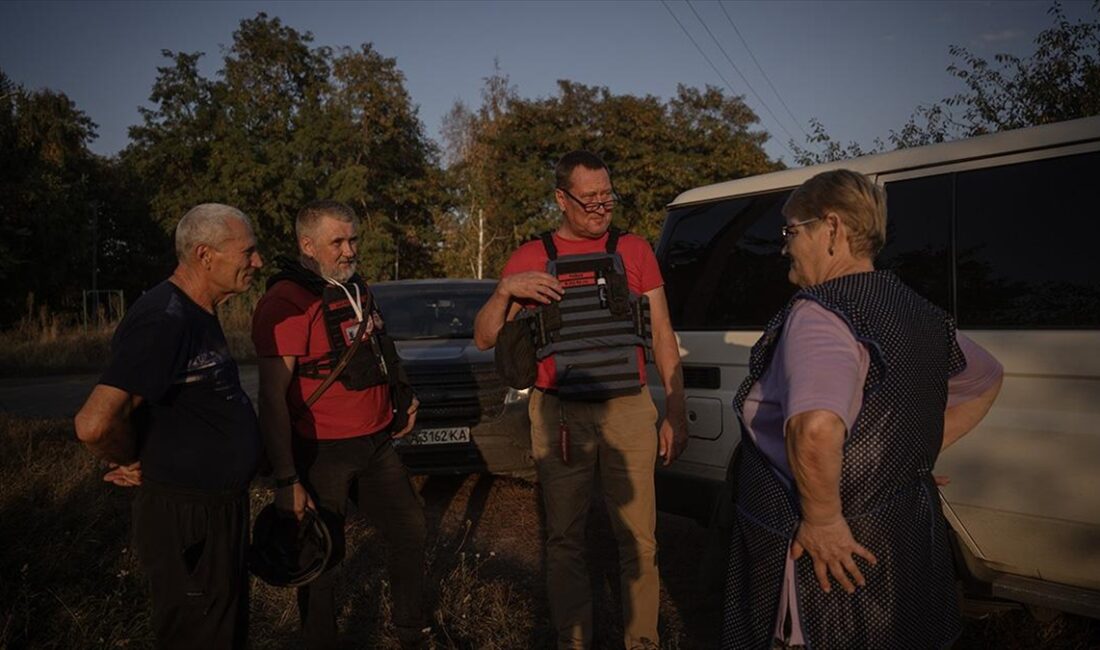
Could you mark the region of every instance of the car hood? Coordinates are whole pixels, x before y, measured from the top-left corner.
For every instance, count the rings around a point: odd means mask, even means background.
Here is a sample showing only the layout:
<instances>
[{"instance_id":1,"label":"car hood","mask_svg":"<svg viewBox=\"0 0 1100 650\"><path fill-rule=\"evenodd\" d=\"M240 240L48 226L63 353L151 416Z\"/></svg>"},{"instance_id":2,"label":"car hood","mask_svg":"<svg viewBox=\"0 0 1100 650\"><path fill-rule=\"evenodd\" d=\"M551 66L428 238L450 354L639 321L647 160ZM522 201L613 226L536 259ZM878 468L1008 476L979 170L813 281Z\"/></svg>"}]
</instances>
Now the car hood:
<instances>
[{"instance_id":1,"label":"car hood","mask_svg":"<svg viewBox=\"0 0 1100 650\"><path fill-rule=\"evenodd\" d=\"M416 340L401 340L395 341L397 350L403 361L410 364L425 363L433 363L451 361L464 361L468 363L493 363L493 350L482 351L478 349L470 339L418 339Z\"/></svg>"}]
</instances>

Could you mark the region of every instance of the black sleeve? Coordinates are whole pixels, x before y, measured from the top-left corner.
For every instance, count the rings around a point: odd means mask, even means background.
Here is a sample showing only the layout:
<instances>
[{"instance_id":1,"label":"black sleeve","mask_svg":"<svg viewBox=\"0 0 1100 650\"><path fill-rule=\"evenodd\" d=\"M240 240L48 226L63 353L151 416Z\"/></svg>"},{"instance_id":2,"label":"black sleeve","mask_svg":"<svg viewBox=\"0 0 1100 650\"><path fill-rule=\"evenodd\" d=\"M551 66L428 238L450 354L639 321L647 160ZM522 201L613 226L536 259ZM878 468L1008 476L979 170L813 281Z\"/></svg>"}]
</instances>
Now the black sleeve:
<instances>
[{"instance_id":1,"label":"black sleeve","mask_svg":"<svg viewBox=\"0 0 1100 650\"><path fill-rule=\"evenodd\" d=\"M101 378L100 383L115 387L153 402L159 401L167 392L181 372L186 361L186 345L182 320L153 312L132 313L119 326L112 339L110 364Z\"/></svg>"}]
</instances>

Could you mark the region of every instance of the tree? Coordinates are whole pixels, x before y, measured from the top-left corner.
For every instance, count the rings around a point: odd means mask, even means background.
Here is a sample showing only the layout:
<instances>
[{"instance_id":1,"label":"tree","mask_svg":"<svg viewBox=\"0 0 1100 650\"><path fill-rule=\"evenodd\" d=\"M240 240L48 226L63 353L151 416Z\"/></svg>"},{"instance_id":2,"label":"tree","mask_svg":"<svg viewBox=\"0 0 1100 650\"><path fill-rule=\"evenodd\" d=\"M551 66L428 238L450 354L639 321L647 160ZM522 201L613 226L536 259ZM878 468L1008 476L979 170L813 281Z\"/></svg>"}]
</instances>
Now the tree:
<instances>
[{"instance_id":1,"label":"tree","mask_svg":"<svg viewBox=\"0 0 1100 650\"><path fill-rule=\"evenodd\" d=\"M188 208L200 202L215 201L233 204L252 217L264 255L297 252L292 223L300 206L317 198L333 198L351 204L363 219L361 258L363 271L371 280L433 274L434 240L431 216L443 193L435 147L426 137L394 59L383 57L367 43L356 49L312 46L312 34L299 32L262 13L239 24L216 81L202 77L196 65L203 54L163 52L170 64L160 67L150 98L154 107L143 110L143 124L130 129L133 143L122 155L141 176L153 182L153 210L157 220L169 231Z\"/></svg>"},{"instance_id":2,"label":"tree","mask_svg":"<svg viewBox=\"0 0 1100 650\"><path fill-rule=\"evenodd\" d=\"M654 96L615 95L606 88L559 80L557 95L538 99L521 99L500 72L487 79L480 109L475 113L458 104L449 116L448 149L455 209L449 217L452 228L444 231L448 247L470 251L470 237L480 216L484 221L484 273L496 274L514 247L541 231L556 227L560 216L553 200L553 167L559 157L572 149L585 148L600 154L611 169L616 191L622 198L622 207L615 210L616 223L654 242L663 223L666 204L685 188L778 169L761 148L768 134L751 130L758 120L740 97L728 97L712 86L702 90L680 86L676 96L665 102ZM445 266L449 272L470 270L448 261Z\"/></svg>"},{"instance_id":3,"label":"tree","mask_svg":"<svg viewBox=\"0 0 1100 650\"><path fill-rule=\"evenodd\" d=\"M440 250L438 255L441 265L451 275L484 278L494 251L499 255L500 243L512 240L511 226L498 192L496 170L503 167L491 142L499 133L505 115L518 96L508 77L500 71L499 64L495 64L494 74L484 79L481 106L476 113L458 101L444 118L443 133L448 165L447 182L452 189L453 207L438 214L437 225L446 243Z\"/></svg>"},{"instance_id":4,"label":"tree","mask_svg":"<svg viewBox=\"0 0 1100 650\"><path fill-rule=\"evenodd\" d=\"M6 326L22 317L30 304L79 314L83 290L92 287L94 275L98 288L122 289L133 297L165 251L164 234L150 227L140 184L126 178L120 165L90 153L88 145L95 136L95 124L64 94L49 90L29 91L14 83L0 70L0 173L0 322Z\"/></svg>"},{"instance_id":5,"label":"tree","mask_svg":"<svg viewBox=\"0 0 1100 650\"><path fill-rule=\"evenodd\" d=\"M1055 24L1040 32L1034 41L1035 51L1025 58L1003 53L994 55L992 63L961 46L951 46L949 52L957 60L947 67L947 72L961 80L967 88L938 102L919 106L900 129L891 131L886 143L877 138L872 149L865 151L855 142L844 147L831 139L819 121L811 120L813 132L806 142L819 145L820 153L792 144L799 165L811 165L894 149L919 146L1100 114L1100 0L1093 0L1093 18L1072 23L1066 18L1060 2L1053 2L1048 12Z\"/></svg>"},{"instance_id":6,"label":"tree","mask_svg":"<svg viewBox=\"0 0 1100 650\"><path fill-rule=\"evenodd\" d=\"M1035 38L1035 53L1024 59L1008 54L996 54L992 65L963 47L953 46L949 52L961 62L948 66L948 71L966 84L967 90L944 100L945 106L962 108L961 127L965 137L1100 114L1100 0L1094 0L1092 7L1096 14L1090 22L1069 23L1059 2L1054 2L1048 12L1056 24L1042 32Z\"/></svg>"}]
</instances>

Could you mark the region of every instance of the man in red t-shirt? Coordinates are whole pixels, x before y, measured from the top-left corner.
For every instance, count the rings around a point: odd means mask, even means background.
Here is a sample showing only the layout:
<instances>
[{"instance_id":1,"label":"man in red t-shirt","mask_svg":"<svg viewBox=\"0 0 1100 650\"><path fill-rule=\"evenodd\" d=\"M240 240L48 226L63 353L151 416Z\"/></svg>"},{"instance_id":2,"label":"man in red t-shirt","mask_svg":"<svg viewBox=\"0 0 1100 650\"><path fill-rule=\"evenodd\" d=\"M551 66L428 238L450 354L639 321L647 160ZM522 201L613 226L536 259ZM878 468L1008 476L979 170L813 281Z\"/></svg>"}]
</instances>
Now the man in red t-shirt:
<instances>
[{"instance_id":1,"label":"man in red t-shirt","mask_svg":"<svg viewBox=\"0 0 1100 650\"><path fill-rule=\"evenodd\" d=\"M303 517L305 507L316 508L332 534L333 552L325 572L298 591L298 602L306 644L308 648L336 646L335 570L345 553L344 525L350 487L357 486L359 506L369 512L388 539L394 626L404 647L423 647L427 640L422 599L426 528L422 505L391 442L413 429L418 403L413 397L406 424L395 430L391 378L401 376L395 353L385 358L384 322L366 284L355 274L359 223L352 209L336 201L318 201L303 207L296 220L300 260L280 259L281 272L272 279L254 314L252 335L260 365L260 423L276 482L275 506L289 516ZM361 339L346 367L313 402L309 401L357 339Z\"/></svg>"},{"instance_id":2,"label":"man in red t-shirt","mask_svg":"<svg viewBox=\"0 0 1100 650\"><path fill-rule=\"evenodd\" d=\"M546 510L548 588L551 612L560 648L588 648L592 641L591 589L586 566L584 524L597 478L607 504L619 548L625 644L628 649L658 647L657 620L660 582L656 565L654 467L658 454L666 465L676 458L688 443L679 349L671 325L662 279L653 251L643 238L623 233L615 247L623 261L630 293L647 296L650 304L654 360L667 397L665 418L657 432L657 411L645 387L644 351L638 346L641 391L598 401L560 399L557 391L555 355L540 361L530 403L532 446ZM584 150L566 154L557 165L555 198L564 218L551 239L559 257L606 252L615 199L607 167L598 156ZM544 242L534 241L520 247L507 262L496 291L477 316L474 339L480 349L493 348L503 325L522 309L561 300L569 284L546 272L548 256Z\"/></svg>"}]
</instances>

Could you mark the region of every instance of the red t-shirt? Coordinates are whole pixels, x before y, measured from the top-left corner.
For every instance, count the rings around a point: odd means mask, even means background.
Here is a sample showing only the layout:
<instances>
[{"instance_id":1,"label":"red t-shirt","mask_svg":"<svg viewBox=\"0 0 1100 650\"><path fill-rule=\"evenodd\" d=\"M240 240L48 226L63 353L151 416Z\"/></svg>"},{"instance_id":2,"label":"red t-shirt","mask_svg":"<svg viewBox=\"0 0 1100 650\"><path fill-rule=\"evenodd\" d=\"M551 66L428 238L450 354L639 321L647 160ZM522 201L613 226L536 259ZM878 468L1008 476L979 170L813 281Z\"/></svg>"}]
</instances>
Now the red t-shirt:
<instances>
[{"instance_id":1,"label":"red t-shirt","mask_svg":"<svg viewBox=\"0 0 1100 650\"><path fill-rule=\"evenodd\" d=\"M622 234L615 248L623 260L630 290L640 295L663 286L663 279L654 253L646 240L636 235ZM511 255L502 272L502 277L528 271L546 271L548 259L543 242L538 239L524 244ZM563 256L605 252L608 233L597 239L573 240L563 239L555 233L553 239L559 258ZM535 386L542 389L554 389L556 385L556 368L555 359L551 356L539 362ZM638 350L641 383L646 384L644 352L640 346ZM539 303L531 301L520 301L525 306L534 306Z\"/></svg>"},{"instance_id":2,"label":"red t-shirt","mask_svg":"<svg viewBox=\"0 0 1100 650\"><path fill-rule=\"evenodd\" d=\"M338 378L310 408L305 407L305 401L324 380L300 377L296 372L286 393L293 429L300 436L311 439L342 439L380 432L392 421L389 386L385 384L358 391L349 391ZM331 349L326 329L320 297L291 281L280 281L271 287L260 300L253 317L252 338L258 356L298 356L298 363L313 361L327 355ZM340 328L346 333L355 323L354 318ZM360 302L366 306L368 293L361 289Z\"/></svg>"}]
</instances>

